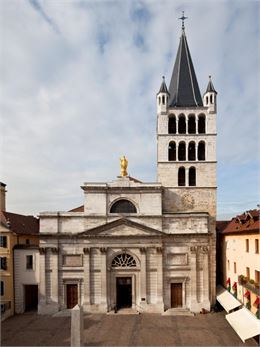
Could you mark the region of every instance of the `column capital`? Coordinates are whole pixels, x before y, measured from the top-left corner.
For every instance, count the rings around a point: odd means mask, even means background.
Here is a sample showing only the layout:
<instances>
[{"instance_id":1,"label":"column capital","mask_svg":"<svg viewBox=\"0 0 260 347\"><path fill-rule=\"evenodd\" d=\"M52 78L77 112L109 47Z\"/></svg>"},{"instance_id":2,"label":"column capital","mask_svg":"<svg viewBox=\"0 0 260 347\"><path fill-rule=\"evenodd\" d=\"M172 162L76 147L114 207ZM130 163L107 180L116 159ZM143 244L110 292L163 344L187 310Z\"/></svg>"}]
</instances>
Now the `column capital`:
<instances>
[{"instance_id":1,"label":"column capital","mask_svg":"<svg viewBox=\"0 0 260 347\"><path fill-rule=\"evenodd\" d=\"M107 252L107 248L105 247L101 247L100 250L101 253L104 254Z\"/></svg>"},{"instance_id":2,"label":"column capital","mask_svg":"<svg viewBox=\"0 0 260 347\"><path fill-rule=\"evenodd\" d=\"M161 247L156 247L156 252L162 254L163 250L163 248Z\"/></svg>"},{"instance_id":3,"label":"column capital","mask_svg":"<svg viewBox=\"0 0 260 347\"><path fill-rule=\"evenodd\" d=\"M200 252L204 254L207 254L209 251L209 247L207 246L200 246Z\"/></svg>"},{"instance_id":4,"label":"column capital","mask_svg":"<svg viewBox=\"0 0 260 347\"><path fill-rule=\"evenodd\" d=\"M207 246L197 245L199 246L191 246L190 248L190 252L193 253L201 253L205 254L209 252L209 247Z\"/></svg>"},{"instance_id":5,"label":"column capital","mask_svg":"<svg viewBox=\"0 0 260 347\"><path fill-rule=\"evenodd\" d=\"M86 254L90 254L90 247L85 247L87 248L83 248L83 253Z\"/></svg>"},{"instance_id":6,"label":"column capital","mask_svg":"<svg viewBox=\"0 0 260 347\"><path fill-rule=\"evenodd\" d=\"M58 254L59 252L59 251L58 247L51 247L50 249L53 254Z\"/></svg>"},{"instance_id":7,"label":"column capital","mask_svg":"<svg viewBox=\"0 0 260 347\"><path fill-rule=\"evenodd\" d=\"M197 246L191 246L190 248L190 252L194 254L198 253L197 252Z\"/></svg>"},{"instance_id":8,"label":"column capital","mask_svg":"<svg viewBox=\"0 0 260 347\"><path fill-rule=\"evenodd\" d=\"M44 247L40 247L39 250L40 255L42 255L46 253L46 248Z\"/></svg>"},{"instance_id":9,"label":"column capital","mask_svg":"<svg viewBox=\"0 0 260 347\"><path fill-rule=\"evenodd\" d=\"M143 247L141 247L140 250L141 253L144 254L147 252L147 248Z\"/></svg>"}]
</instances>

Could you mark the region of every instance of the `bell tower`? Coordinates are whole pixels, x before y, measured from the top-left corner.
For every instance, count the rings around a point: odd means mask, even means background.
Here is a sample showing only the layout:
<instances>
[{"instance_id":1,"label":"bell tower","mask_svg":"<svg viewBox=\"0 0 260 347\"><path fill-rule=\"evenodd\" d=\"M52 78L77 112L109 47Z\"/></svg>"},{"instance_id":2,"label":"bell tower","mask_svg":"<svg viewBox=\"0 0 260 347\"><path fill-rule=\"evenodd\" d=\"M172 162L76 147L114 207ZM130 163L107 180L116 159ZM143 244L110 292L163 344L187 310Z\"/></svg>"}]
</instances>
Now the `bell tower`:
<instances>
[{"instance_id":1,"label":"bell tower","mask_svg":"<svg viewBox=\"0 0 260 347\"><path fill-rule=\"evenodd\" d=\"M202 99L186 36L183 15L182 20L182 27L179 45L169 86L167 87L164 77L159 91L157 95L157 179L164 187L164 196L163 207L164 213L181 212L186 211L207 212L211 215L216 216L216 98L217 94L210 77L206 91Z\"/></svg>"}]
</instances>

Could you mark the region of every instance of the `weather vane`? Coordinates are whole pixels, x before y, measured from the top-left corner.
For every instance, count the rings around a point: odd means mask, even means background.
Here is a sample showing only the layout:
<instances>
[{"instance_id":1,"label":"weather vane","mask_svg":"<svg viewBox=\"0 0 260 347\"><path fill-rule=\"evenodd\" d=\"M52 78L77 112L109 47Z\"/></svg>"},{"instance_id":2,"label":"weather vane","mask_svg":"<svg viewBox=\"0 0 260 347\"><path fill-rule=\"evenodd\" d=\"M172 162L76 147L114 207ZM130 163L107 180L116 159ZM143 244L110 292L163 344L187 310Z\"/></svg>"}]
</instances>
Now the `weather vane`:
<instances>
[{"instance_id":1,"label":"weather vane","mask_svg":"<svg viewBox=\"0 0 260 347\"><path fill-rule=\"evenodd\" d=\"M182 20L182 30L186 29L185 28L184 23L185 19L189 18L184 16L184 11L182 11L182 17L178 18Z\"/></svg>"}]
</instances>

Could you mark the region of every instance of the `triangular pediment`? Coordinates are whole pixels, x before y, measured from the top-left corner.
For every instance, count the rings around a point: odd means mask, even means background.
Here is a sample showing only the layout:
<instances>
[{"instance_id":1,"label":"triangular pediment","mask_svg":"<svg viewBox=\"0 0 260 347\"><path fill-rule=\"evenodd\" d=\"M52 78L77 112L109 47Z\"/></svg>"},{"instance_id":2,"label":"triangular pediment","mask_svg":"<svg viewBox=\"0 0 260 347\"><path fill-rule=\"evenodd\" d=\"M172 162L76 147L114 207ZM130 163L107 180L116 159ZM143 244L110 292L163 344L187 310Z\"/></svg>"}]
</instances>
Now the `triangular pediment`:
<instances>
[{"instance_id":1,"label":"triangular pediment","mask_svg":"<svg viewBox=\"0 0 260 347\"><path fill-rule=\"evenodd\" d=\"M142 224L126 219L122 218L99 226L88 230L82 233L81 232L81 236L90 237L113 237L142 236L148 237L151 236L161 236L162 232Z\"/></svg>"}]
</instances>

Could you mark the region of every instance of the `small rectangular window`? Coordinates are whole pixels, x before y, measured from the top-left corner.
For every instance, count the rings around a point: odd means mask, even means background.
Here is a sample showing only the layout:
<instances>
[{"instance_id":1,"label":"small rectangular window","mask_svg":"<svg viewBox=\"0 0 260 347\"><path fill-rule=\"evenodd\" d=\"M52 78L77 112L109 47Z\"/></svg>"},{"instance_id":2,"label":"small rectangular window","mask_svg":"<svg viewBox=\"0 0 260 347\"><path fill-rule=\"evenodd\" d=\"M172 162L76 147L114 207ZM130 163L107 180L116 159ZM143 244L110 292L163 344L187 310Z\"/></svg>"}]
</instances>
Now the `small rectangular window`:
<instances>
[{"instance_id":1,"label":"small rectangular window","mask_svg":"<svg viewBox=\"0 0 260 347\"><path fill-rule=\"evenodd\" d=\"M249 239L246 239L246 252L249 252Z\"/></svg>"},{"instance_id":2,"label":"small rectangular window","mask_svg":"<svg viewBox=\"0 0 260 347\"><path fill-rule=\"evenodd\" d=\"M0 269L3 270L7 270L7 258L5 257L0 257Z\"/></svg>"},{"instance_id":3,"label":"small rectangular window","mask_svg":"<svg viewBox=\"0 0 260 347\"><path fill-rule=\"evenodd\" d=\"M234 272L236 275L237 271L236 262L234 262Z\"/></svg>"},{"instance_id":4,"label":"small rectangular window","mask_svg":"<svg viewBox=\"0 0 260 347\"><path fill-rule=\"evenodd\" d=\"M260 271L255 270L255 283L259 284L260 280Z\"/></svg>"},{"instance_id":5,"label":"small rectangular window","mask_svg":"<svg viewBox=\"0 0 260 347\"><path fill-rule=\"evenodd\" d=\"M26 239L26 245L29 245L30 244L30 240L28 239Z\"/></svg>"},{"instance_id":6,"label":"small rectangular window","mask_svg":"<svg viewBox=\"0 0 260 347\"><path fill-rule=\"evenodd\" d=\"M246 267L246 276L249 280L250 278L250 268L248 267Z\"/></svg>"},{"instance_id":7,"label":"small rectangular window","mask_svg":"<svg viewBox=\"0 0 260 347\"><path fill-rule=\"evenodd\" d=\"M230 269L230 262L231 261L227 260L227 265L229 271Z\"/></svg>"},{"instance_id":8,"label":"small rectangular window","mask_svg":"<svg viewBox=\"0 0 260 347\"><path fill-rule=\"evenodd\" d=\"M259 254L259 240L257 239L255 239L255 253L258 254Z\"/></svg>"},{"instance_id":9,"label":"small rectangular window","mask_svg":"<svg viewBox=\"0 0 260 347\"><path fill-rule=\"evenodd\" d=\"M30 270L28 269L33 269L33 256L31 255L27 255L26 258L26 269Z\"/></svg>"},{"instance_id":10,"label":"small rectangular window","mask_svg":"<svg viewBox=\"0 0 260 347\"><path fill-rule=\"evenodd\" d=\"M4 282L2 281L1 280L0 291L1 296L5 295L4 294Z\"/></svg>"},{"instance_id":11,"label":"small rectangular window","mask_svg":"<svg viewBox=\"0 0 260 347\"><path fill-rule=\"evenodd\" d=\"M7 237L5 236L0 236L0 247L7 248Z\"/></svg>"}]
</instances>

